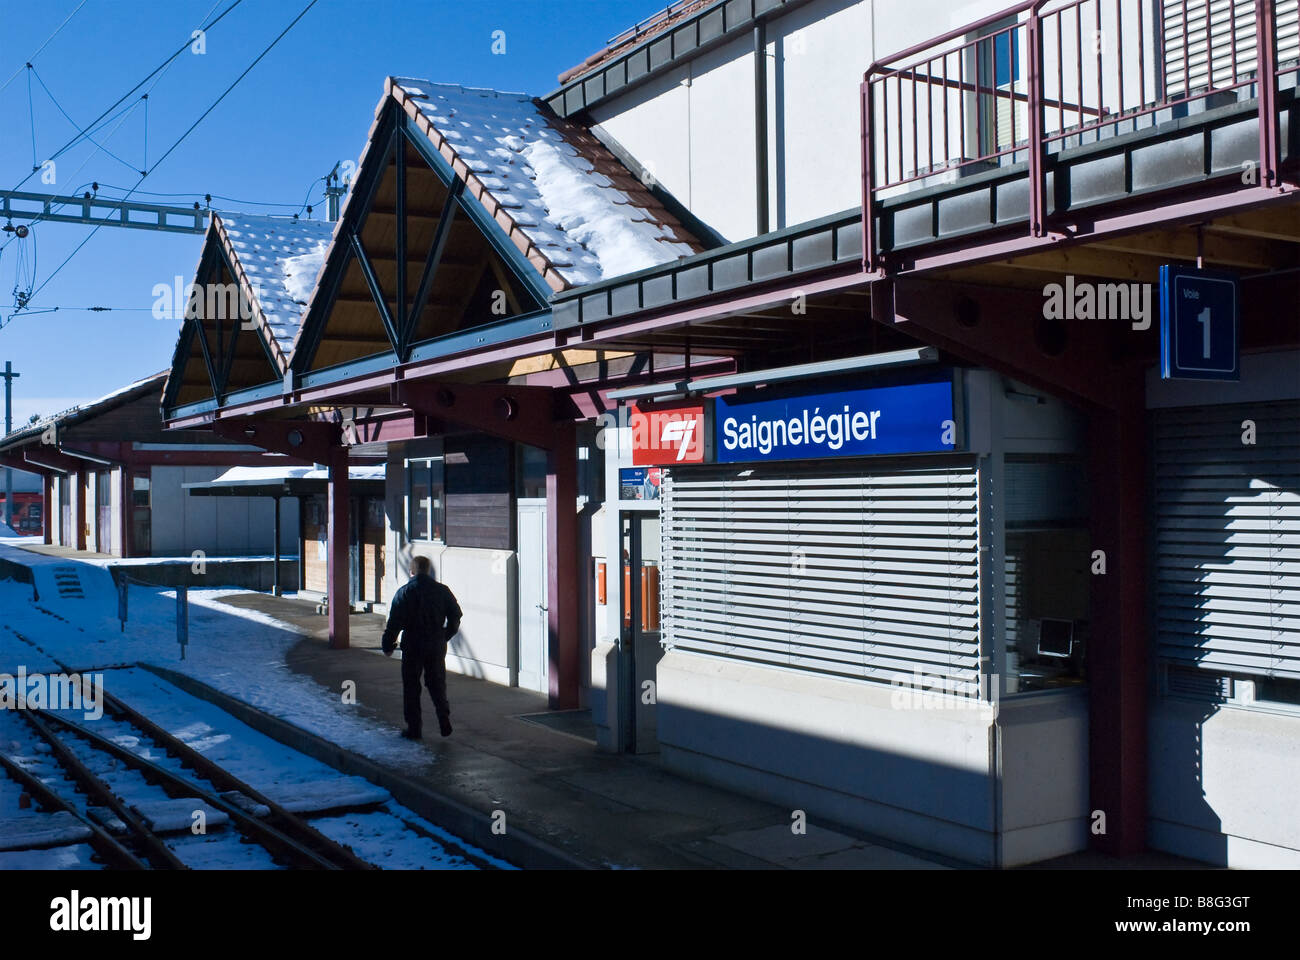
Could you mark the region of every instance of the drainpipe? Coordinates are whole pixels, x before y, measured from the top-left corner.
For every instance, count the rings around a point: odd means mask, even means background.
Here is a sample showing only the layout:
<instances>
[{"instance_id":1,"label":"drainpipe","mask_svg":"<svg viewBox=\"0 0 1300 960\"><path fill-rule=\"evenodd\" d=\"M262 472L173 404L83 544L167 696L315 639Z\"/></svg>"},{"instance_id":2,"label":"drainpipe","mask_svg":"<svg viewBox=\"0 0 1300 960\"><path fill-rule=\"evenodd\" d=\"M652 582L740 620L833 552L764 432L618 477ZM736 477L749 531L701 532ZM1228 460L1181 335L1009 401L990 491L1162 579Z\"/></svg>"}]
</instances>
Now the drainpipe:
<instances>
[{"instance_id":1,"label":"drainpipe","mask_svg":"<svg viewBox=\"0 0 1300 960\"><path fill-rule=\"evenodd\" d=\"M754 56L755 149L757 232L761 236L769 231L768 174L768 148L766 42L765 22L759 20L753 30Z\"/></svg>"}]
</instances>

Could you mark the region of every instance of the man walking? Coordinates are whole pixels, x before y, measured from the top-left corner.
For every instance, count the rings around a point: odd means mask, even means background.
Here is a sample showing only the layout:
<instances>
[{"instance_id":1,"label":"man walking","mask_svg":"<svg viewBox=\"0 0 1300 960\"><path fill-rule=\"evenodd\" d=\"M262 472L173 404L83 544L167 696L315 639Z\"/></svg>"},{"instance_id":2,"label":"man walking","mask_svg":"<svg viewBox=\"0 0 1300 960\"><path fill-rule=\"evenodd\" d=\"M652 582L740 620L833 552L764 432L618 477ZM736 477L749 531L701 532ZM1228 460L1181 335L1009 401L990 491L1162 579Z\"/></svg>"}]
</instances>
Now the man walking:
<instances>
[{"instance_id":1,"label":"man walking","mask_svg":"<svg viewBox=\"0 0 1300 960\"><path fill-rule=\"evenodd\" d=\"M414 556L410 567L411 579L397 591L390 606L388 621L382 639L384 656L391 656L397 645L397 634L402 633L402 674L406 728L401 735L408 739L421 739L421 675L433 700L442 737L452 734L446 690L445 656L448 642L458 632L463 613L450 589L433 578L431 562L428 557Z\"/></svg>"}]
</instances>

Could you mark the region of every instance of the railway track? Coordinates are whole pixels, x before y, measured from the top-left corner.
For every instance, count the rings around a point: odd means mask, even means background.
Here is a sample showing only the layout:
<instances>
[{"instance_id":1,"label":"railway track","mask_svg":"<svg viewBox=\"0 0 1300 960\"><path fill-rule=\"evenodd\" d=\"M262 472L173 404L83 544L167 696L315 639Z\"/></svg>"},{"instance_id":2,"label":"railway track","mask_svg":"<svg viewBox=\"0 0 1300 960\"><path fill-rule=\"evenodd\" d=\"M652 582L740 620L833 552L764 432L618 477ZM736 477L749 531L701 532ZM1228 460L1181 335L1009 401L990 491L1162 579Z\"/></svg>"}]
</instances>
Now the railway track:
<instances>
[{"instance_id":1,"label":"railway track","mask_svg":"<svg viewBox=\"0 0 1300 960\"><path fill-rule=\"evenodd\" d=\"M473 866L492 868L497 864L433 831L407 811L391 806L388 794L352 796L344 789L338 801L318 801L297 812L184 741L139 710L104 689L102 693L103 717L98 720L76 719L58 711L22 709L14 711L20 719L27 746L13 751L0 735L0 778L7 774L44 812L75 818L97 860L111 869L190 869L195 839L219 844L236 843L263 868L330 870L371 870L380 868L340 840L338 820L382 818L390 841L399 835L412 835ZM10 628L3 628L69 674L74 673L32 641ZM214 828L195 838L188 822L201 810ZM222 866L232 864L233 847L214 854ZM334 838L312 825L307 813L330 825ZM357 837L364 840L367 833L358 826Z\"/></svg>"},{"instance_id":2,"label":"railway track","mask_svg":"<svg viewBox=\"0 0 1300 960\"><path fill-rule=\"evenodd\" d=\"M124 828L125 841L141 861L153 869L189 869L159 833L80 758L86 747L108 755L175 799L192 799L195 809L219 810L244 840L262 846L280 866L302 869L376 869L343 845L319 833L304 818L290 812L163 731L153 742L188 766L193 765L195 776L187 777L83 725L56 714L22 710L19 715L52 752L66 777L89 799L110 812ZM73 746L79 739L84 745L80 751ZM7 757L6 769L17 764Z\"/></svg>"}]
</instances>

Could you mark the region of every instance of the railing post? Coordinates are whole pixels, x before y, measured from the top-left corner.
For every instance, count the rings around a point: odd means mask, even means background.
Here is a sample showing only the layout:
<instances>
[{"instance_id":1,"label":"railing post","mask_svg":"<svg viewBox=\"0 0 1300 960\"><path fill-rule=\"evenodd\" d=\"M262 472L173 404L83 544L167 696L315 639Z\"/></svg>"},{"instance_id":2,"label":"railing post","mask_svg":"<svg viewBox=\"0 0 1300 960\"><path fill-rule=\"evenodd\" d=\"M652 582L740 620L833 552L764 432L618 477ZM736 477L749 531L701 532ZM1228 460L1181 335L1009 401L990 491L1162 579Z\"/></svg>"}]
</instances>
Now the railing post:
<instances>
[{"instance_id":1,"label":"railing post","mask_svg":"<svg viewBox=\"0 0 1300 960\"><path fill-rule=\"evenodd\" d=\"M1047 207L1046 203L1045 158L1042 124L1042 50L1040 8L1045 0L1039 0L1030 10L1027 25L1027 54L1029 62L1028 93L1028 121L1027 142L1029 189L1029 216L1031 236L1037 237L1046 236Z\"/></svg>"},{"instance_id":2,"label":"railing post","mask_svg":"<svg viewBox=\"0 0 1300 960\"><path fill-rule=\"evenodd\" d=\"M863 263L865 272L874 272L878 267L873 190L874 178L874 159L872 145L872 136L874 129L874 108L871 87L871 71L867 70L861 85L861 117L863 224Z\"/></svg>"},{"instance_id":3,"label":"railing post","mask_svg":"<svg viewBox=\"0 0 1300 960\"><path fill-rule=\"evenodd\" d=\"M1275 53L1276 31L1274 0L1255 0L1256 26L1258 107L1259 112L1260 164L1260 186L1271 187L1278 185L1280 163L1279 152L1278 119L1276 102L1277 82Z\"/></svg>"}]
</instances>

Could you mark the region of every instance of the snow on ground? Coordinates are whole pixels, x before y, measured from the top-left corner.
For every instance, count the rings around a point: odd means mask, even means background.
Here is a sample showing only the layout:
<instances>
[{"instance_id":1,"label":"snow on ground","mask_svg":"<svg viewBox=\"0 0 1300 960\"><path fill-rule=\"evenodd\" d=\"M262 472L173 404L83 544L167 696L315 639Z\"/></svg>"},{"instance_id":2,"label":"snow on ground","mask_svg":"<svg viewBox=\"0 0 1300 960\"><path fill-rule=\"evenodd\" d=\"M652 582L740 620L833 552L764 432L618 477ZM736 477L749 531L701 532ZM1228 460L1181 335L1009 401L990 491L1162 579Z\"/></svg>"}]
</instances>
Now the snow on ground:
<instances>
[{"instance_id":1,"label":"snow on ground","mask_svg":"<svg viewBox=\"0 0 1300 960\"><path fill-rule=\"evenodd\" d=\"M256 731L212 704L194 697L143 669L120 669L106 674L106 687L174 735L262 793L293 810L306 812L383 802L381 809L312 819L313 826L383 867L395 869L475 869L475 865L432 839L410 831L405 823L414 823L420 831L443 838L502 868L510 866L459 840L392 800L386 791L359 777L347 776ZM202 784L196 775L140 738L127 723L106 717L92 722L92 728L127 747ZM211 844L205 849L187 841L187 847L176 851L194 867L250 867L243 851L223 849ZM148 789L128 783L119 795L143 795ZM206 854L207 862L192 861L189 857ZM116 775L110 763L108 779Z\"/></svg>"},{"instance_id":2,"label":"snow on ground","mask_svg":"<svg viewBox=\"0 0 1300 960\"><path fill-rule=\"evenodd\" d=\"M361 716L306 677L292 674L284 664L285 652L301 638L291 627L266 615L221 605L218 598L246 590L190 590L189 643L184 661L175 639L176 598L174 589L133 585L129 590L127 629L120 630L115 589L108 568L29 552L0 543L0 557L28 566L36 583L0 580L0 673L102 672L105 687L259 790L290 806L311 810L334 805L383 802L388 793L361 778L347 776L252 729L215 706L189 695L146 670L122 666L144 661L180 671L379 762L411 768L428 763L429 755L415 744L398 739L390 728ZM475 869L455 848L505 869L510 866L472 847L389 798L378 810L318 818L317 827L381 866L402 869ZM198 868L259 868L270 861L256 846L226 842L219 831L204 837L178 836L172 846L189 865ZM79 742L75 750L129 802L160 811L168 802L165 793ZM64 779L48 753L11 711L0 711L0 740L36 774L53 782ZM0 851L0 868L69 868L93 866L79 845L39 851ZM75 722L91 722L105 735L161 764L193 776L118 720L106 717L91 721L75 712L66 715ZM41 814L16 810L16 799L0 788L0 822L10 813L24 818ZM78 596L68 594L69 577L75 574Z\"/></svg>"},{"instance_id":3,"label":"snow on ground","mask_svg":"<svg viewBox=\"0 0 1300 960\"><path fill-rule=\"evenodd\" d=\"M19 535L8 525L2 521L0 521L0 539L19 538Z\"/></svg>"},{"instance_id":4,"label":"snow on ground","mask_svg":"<svg viewBox=\"0 0 1300 960\"><path fill-rule=\"evenodd\" d=\"M197 699L146 670L115 670L106 678L112 692L186 743L267 796L290 809L316 810L386 801L383 809L311 820L316 829L352 847L364 858L389 869L474 869L472 864L427 838L410 834L402 821L414 822L423 831L445 839L504 869L509 865L469 845L393 800L385 790L360 777L350 777L259 732L206 701Z\"/></svg>"},{"instance_id":5,"label":"snow on ground","mask_svg":"<svg viewBox=\"0 0 1300 960\"><path fill-rule=\"evenodd\" d=\"M427 764L432 756L419 745L399 738L391 728L360 714L357 707L332 696L312 679L292 673L284 663L287 651L301 639L292 627L258 612L238 609L217 602L221 597L248 591L232 589L189 590L189 643L183 660L175 637L176 602L174 589L131 585L128 600L129 619L123 633L116 617L117 597L107 568L21 550L0 542L0 556L32 569L42 607L64 619L58 621L40 610L32 598L32 584L0 580L0 629L0 657L0 673L14 673L20 664L30 672L55 670L55 660L78 672L146 662L183 672L257 707L382 763L414 770ZM86 599L59 597L57 582L60 568L75 567ZM23 635L46 654L45 661L10 631Z\"/></svg>"},{"instance_id":6,"label":"snow on ground","mask_svg":"<svg viewBox=\"0 0 1300 960\"><path fill-rule=\"evenodd\" d=\"M93 862L94 850L87 843L48 849L0 851L0 871L16 870L103 870L102 864Z\"/></svg>"}]
</instances>

